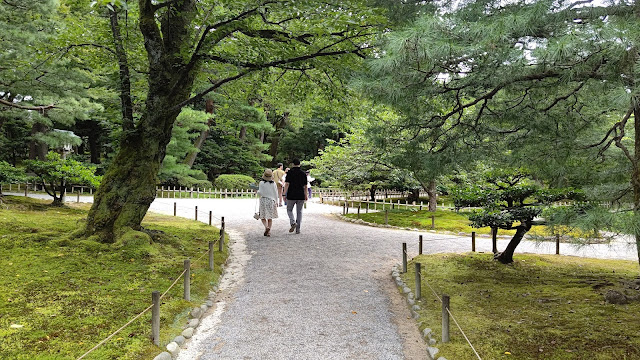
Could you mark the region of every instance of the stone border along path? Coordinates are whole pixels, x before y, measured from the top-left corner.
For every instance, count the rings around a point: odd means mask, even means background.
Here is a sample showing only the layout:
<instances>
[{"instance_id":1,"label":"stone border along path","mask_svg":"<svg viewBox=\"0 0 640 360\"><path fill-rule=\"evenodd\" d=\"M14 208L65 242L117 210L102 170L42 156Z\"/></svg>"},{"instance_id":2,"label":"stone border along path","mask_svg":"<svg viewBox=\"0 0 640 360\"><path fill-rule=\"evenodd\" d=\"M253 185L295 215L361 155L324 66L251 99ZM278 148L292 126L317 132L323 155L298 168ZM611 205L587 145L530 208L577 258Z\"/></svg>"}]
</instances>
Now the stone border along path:
<instances>
[{"instance_id":1,"label":"stone border along path","mask_svg":"<svg viewBox=\"0 0 640 360\"><path fill-rule=\"evenodd\" d=\"M288 234L288 220L284 206L278 209L280 218L274 221L271 237L264 237L261 223L252 218L255 199L224 199L202 200L181 199L177 204L183 216L192 218L195 204L204 212L212 210L215 217L224 216L234 244L232 267L236 257L245 264L224 274L235 279L221 284L213 307L207 312L194 336L184 344L176 359L250 359L261 358L296 359L430 359L436 352L433 334L420 334L416 322L408 319L412 317L406 298L400 295L395 281L390 275L393 267L401 261L401 243L407 241L409 257L416 256L418 234L424 234L424 253L470 251L470 237L363 226L337 220L342 208L310 202L303 215L302 235ZM636 248L619 241L611 245L596 245L579 248L562 244L562 254L637 260ZM556 245L523 241L517 252L554 253ZM173 199L157 199L151 210L173 213ZM476 242L477 251L491 251L491 240L487 237L477 237ZM509 240L499 240L499 248L504 248Z\"/></svg>"},{"instance_id":2,"label":"stone border along path","mask_svg":"<svg viewBox=\"0 0 640 360\"><path fill-rule=\"evenodd\" d=\"M178 359L346 359L430 359L435 349L433 335L422 337L407 305L407 299L401 295L390 272L401 260L401 243L407 242L409 258L416 255L418 234L424 234L424 253L470 252L470 237L363 226L342 221L333 214L341 213L342 208L310 202L303 215L302 235L288 234L288 220L284 206L278 209L280 218L274 221L271 237L264 237L261 223L252 218L256 199L156 199L149 210L173 215L173 201L178 202L178 215L192 219L196 204L201 212L199 219L208 223L208 212L219 218L224 215L232 249L227 268L215 293L211 294L212 306L202 316L192 338L184 342L181 349L172 348ZM561 243L561 253L566 255L637 260L635 245L619 240L611 245L593 245L579 248ZM555 244L523 241L515 252L555 253ZM476 250L489 252L492 247L490 237L477 237ZM499 239L498 248L503 249L508 241ZM81 201L90 201L90 197L81 197Z\"/></svg>"}]
</instances>

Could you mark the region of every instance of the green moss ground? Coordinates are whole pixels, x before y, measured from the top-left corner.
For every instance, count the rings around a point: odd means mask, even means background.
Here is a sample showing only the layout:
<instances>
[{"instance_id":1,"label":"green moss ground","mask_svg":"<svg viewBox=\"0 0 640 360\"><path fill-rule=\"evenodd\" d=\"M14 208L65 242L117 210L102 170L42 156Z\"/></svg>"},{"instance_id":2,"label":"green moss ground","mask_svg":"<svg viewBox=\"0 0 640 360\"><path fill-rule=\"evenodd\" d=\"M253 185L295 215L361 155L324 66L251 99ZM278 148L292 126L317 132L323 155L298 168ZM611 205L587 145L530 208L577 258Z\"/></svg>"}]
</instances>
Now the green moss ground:
<instances>
[{"instance_id":1,"label":"green moss ground","mask_svg":"<svg viewBox=\"0 0 640 360\"><path fill-rule=\"evenodd\" d=\"M69 234L81 226L87 211L87 204L80 208L51 208L45 204L51 202L15 197L4 197L5 204L0 209L0 292L0 359L76 359L151 304L151 294L155 289L163 293L183 271L183 260L191 258L192 266L191 303L182 299L182 280L166 295L161 306L161 348L182 331L189 309L202 304L212 286L217 283L222 264L227 258L227 248L220 254L215 244L215 272L208 271L208 255L196 260L208 250L208 241L215 241L219 236L219 230L202 223L178 218L149 214L143 223L144 228L158 231L150 245L144 236L128 236L126 241L113 244L103 244L87 240L80 241L70 238ZM89 356L88 359L150 359L163 350L151 344L150 335L150 313L147 313Z\"/></svg>"},{"instance_id":2,"label":"green moss ground","mask_svg":"<svg viewBox=\"0 0 640 360\"><path fill-rule=\"evenodd\" d=\"M506 266L492 260L492 254L458 254L420 255L412 260L422 263L423 271L422 298L418 303L422 317L421 330L427 327L432 329L438 340L439 356L458 360L477 359L453 321L451 321L451 343L441 344L441 304L426 284L430 284L439 296L446 292L451 298L451 311L483 359L640 359L640 301L618 306L606 303L603 294L610 288L621 288L622 282L634 282L639 276L638 263L629 261L601 260L559 256L517 255L515 264ZM408 266L408 273L402 275L406 284L415 291L414 264Z\"/></svg>"}]
</instances>

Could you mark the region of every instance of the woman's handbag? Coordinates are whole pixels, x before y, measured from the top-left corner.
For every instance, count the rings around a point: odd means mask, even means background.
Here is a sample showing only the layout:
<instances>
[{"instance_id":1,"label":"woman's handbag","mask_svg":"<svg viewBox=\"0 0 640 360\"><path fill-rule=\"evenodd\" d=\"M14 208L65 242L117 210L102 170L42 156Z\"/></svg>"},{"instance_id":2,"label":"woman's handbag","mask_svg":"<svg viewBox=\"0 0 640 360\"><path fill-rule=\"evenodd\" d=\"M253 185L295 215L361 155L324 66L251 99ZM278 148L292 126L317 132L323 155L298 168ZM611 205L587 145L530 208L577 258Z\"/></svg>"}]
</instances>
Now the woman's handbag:
<instances>
[{"instance_id":1,"label":"woman's handbag","mask_svg":"<svg viewBox=\"0 0 640 360\"><path fill-rule=\"evenodd\" d=\"M257 209L257 207L259 200L259 196L256 200L256 203L254 209L254 216L253 214L254 219L258 220L260 219L260 215Z\"/></svg>"}]
</instances>

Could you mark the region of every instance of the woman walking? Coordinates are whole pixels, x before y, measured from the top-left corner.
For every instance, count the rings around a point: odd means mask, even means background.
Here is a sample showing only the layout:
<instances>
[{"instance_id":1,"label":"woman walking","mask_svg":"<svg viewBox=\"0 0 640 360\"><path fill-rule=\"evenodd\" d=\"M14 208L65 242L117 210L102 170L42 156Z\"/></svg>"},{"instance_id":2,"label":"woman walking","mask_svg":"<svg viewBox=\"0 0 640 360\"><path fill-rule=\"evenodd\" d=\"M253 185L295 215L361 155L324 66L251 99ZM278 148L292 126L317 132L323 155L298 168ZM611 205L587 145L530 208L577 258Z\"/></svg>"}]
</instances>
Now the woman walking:
<instances>
[{"instance_id":1,"label":"woman walking","mask_svg":"<svg viewBox=\"0 0 640 360\"><path fill-rule=\"evenodd\" d=\"M278 218L277 209L278 190L277 190L275 182L273 180L273 174L271 169L265 169L261 180L259 184L258 193L260 197L259 208L259 216L265 228L264 236L270 236L270 231L272 224L272 219Z\"/></svg>"}]
</instances>

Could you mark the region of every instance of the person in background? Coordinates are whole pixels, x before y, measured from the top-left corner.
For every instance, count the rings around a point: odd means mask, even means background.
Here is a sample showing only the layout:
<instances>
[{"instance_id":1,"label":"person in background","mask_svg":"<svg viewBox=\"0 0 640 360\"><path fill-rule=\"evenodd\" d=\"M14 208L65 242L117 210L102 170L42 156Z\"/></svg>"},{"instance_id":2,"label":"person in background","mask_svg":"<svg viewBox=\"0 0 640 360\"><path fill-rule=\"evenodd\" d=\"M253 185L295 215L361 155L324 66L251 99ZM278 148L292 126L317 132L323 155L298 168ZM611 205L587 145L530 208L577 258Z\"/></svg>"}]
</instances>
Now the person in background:
<instances>
[{"instance_id":1,"label":"person in background","mask_svg":"<svg viewBox=\"0 0 640 360\"><path fill-rule=\"evenodd\" d=\"M284 190L284 186L286 182L286 178L288 171L289 173L290 168L288 167L284 170L285 172L285 173L282 178L283 188L282 198L285 206L287 205L286 196L286 191Z\"/></svg>"},{"instance_id":2,"label":"person in background","mask_svg":"<svg viewBox=\"0 0 640 360\"><path fill-rule=\"evenodd\" d=\"M276 168L273 172L274 182L276 183L278 194L278 206L282 206L283 202L283 192L284 182L285 172L283 169L283 164L278 162L277 166L277 170Z\"/></svg>"},{"instance_id":3,"label":"person in background","mask_svg":"<svg viewBox=\"0 0 640 360\"><path fill-rule=\"evenodd\" d=\"M270 232L272 224L272 219L278 218L277 209L277 205L278 193L275 182L273 180L273 173L271 169L265 169L261 180L257 192L260 197L259 208L259 216L265 228L264 236L270 236Z\"/></svg>"},{"instance_id":4,"label":"person in background","mask_svg":"<svg viewBox=\"0 0 640 360\"><path fill-rule=\"evenodd\" d=\"M311 183L316 179L310 176L310 172L308 169L306 172L307 181L308 199L312 199L312 190Z\"/></svg>"},{"instance_id":5,"label":"person in background","mask_svg":"<svg viewBox=\"0 0 640 360\"><path fill-rule=\"evenodd\" d=\"M294 158L293 163L293 167L287 172L284 191L286 195L287 203L287 213L290 220L290 227L289 232L293 232L295 230L296 234L300 234L300 230L304 203L308 198L307 189L307 178L305 173L300 168L300 160ZM294 219L293 210L294 205L296 208L296 216Z\"/></svg>"}]
</instances>

